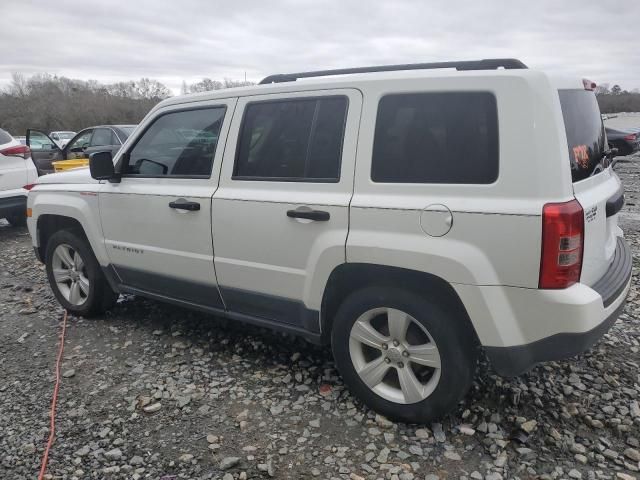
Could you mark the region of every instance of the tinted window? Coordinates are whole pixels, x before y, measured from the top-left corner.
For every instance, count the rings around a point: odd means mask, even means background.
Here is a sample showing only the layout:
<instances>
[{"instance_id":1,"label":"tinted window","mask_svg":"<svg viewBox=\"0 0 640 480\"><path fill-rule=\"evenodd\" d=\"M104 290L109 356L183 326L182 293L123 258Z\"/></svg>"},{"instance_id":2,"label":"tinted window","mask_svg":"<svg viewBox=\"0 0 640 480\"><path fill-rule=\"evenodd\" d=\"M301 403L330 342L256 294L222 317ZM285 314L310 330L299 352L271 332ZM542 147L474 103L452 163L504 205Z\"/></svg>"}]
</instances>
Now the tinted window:
<instances>
[{"instance_id":1,"label":"tinted window","mask_svg":"<svg viewBox=\"0 0 640 480\"><path fill-rule=\"evenodd\" d=\"M599 108L594 92L584 90L560 90L559 94L565 126L573 182L587 178L604 170L605 135Z\"/></svg>"},{"instance_id":2,"label":"tinted window","mask_svg":"<svg viewBox=\"0 0 640 480\"><path fill-rule=\"evenodd\" d=\"M91 142L91 146L109 146L115 144L113 136L111 129L99 128L94 130L93 136Z\"/></svg>"},{"instance_id":3,"label":"tinted window","mask_svg":"<svg viewBox=\"0 0 640 480\"><path fill-rule=\"evenodd\" d=\"M131 151L126 172L128 174L148 176L210 176L220 130L225 114L225 107L210 108L170 113L159 117L145 132Z\"/></svg>"},{"instance_id":4,"label":"tinted window","mask_svg":"<svg viewBox=\"0 0 640 480\"><path fill-rule=\"evenodd\" d=\"M8 133L1 129L0 130L0 144L8 143L12 141L13 139Z\"/></svg>"},{"instance_id":5,"label":"tinted window","mask_svg":"<svg viewBox=\"0 0 640 480\"><path fill-rule=\"evenodd\" d=\"M234 171L234 179L302 180L315 181L337 181L340 176L340 163L346 114L348 101L346 97L324 97L320 98L266 102L249 104L246 108Z\"/></svg>"},{"instance_id":6,"label":"tinted window","mask_svg":"<svg viewBox=\"0 0 640 480\"><path fill-rule=\"evenodd\" d=\"M372 163L372 178L374 182L419 183L485 184L497 180L499 159L497 110L495 96L486 92L448 92L444 93L404 94L383 96L379 104L375 133Z\"/></svg>"}]
</instances>

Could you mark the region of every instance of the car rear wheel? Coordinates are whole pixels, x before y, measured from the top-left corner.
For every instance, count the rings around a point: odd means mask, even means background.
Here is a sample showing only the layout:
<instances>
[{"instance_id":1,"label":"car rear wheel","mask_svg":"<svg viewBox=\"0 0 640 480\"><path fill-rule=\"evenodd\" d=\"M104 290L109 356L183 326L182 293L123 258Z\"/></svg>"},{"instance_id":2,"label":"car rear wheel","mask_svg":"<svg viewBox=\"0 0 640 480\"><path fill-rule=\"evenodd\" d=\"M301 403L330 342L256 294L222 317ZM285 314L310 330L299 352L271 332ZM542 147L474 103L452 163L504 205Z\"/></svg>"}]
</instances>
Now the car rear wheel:
<instances>
[{"instance_id":1,"label":"car rear wheel","mask_svg":"<svg viewBox=\"0 0 640 480\"><path fill-rule=\"evenodd\" d=\"M63 230L53 234L47 243L46 252L46 270L50 285L60 304L68 311L73 314L86 317L102 313L113 304L117 296L110 288L88 243L80 232Z\"/></svg>"},{"instance_id":2,"label":"car rear wheel","mask_svg":"<svg viewBox=\"0 0 640 480\"><path fill-rule=\"evenodd\" d=\"M332 333L332 348L337 365L349 389L368 406L392 419L412 423L425 423L441 417L455 407L469 389L475 373L478 350L468 324L457 317L448 306L409 291L383 287L368 287L349 296L339 308L334 321Z\"/></svg>"}]
</instances>

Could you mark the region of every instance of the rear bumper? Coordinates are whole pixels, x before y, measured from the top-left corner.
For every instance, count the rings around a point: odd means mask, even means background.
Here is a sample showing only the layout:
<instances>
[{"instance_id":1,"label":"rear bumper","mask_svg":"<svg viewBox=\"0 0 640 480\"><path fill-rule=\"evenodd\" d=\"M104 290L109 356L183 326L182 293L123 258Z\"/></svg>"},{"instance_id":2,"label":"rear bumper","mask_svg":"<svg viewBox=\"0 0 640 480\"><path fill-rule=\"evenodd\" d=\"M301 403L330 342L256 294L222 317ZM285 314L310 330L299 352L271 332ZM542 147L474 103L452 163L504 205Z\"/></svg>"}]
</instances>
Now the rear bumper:
<instances>
[{"instance_id":1,"label":"rear bumper","mask_svg":"<svg viewBox=\"0 0 640 480\"><path fill-rule=\"evenodd\" d=\"M26 213L27 197L24 195L15 196L0 198L0 218L5 218L10 216L25 215Z\"/></svg>"},{"instance_id":2,"label":"rear bumper","mask_svg":"<svg viewBox=\"0 0 640 480\"><path fill-rule=\"evenodd\" d=\"M630 249L623 239L619 237L614 259L609 268L600 280L590 287L580 285L581 289L589 289L600 297L600 302L588 301L586 295L584 304L577 303L575 296L567 295L567 303L560 310L562 315L557 317L557 324L565 323L574 327L582 325L592 325L595 316L600 322L584 331L570 331L554 333L529 343L512 346L485 346L485 350L495 370L501 375L510 377L522 374L537 364L543 362L565 359L583 353L596 343L611 327L615 322L623 308L630 285L632 269L632 257ZM570 314L574 318L567 318Z\"/></svg>"}]
</instances>

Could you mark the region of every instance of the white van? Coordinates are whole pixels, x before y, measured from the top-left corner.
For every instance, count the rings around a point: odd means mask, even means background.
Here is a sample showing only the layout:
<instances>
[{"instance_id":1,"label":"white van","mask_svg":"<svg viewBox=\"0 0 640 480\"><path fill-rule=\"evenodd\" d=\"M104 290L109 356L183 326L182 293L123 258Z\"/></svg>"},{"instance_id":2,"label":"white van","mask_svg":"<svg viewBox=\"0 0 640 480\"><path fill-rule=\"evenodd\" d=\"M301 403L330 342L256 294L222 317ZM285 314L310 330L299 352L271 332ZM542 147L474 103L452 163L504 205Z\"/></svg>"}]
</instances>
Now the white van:
<instances>
[{"instance_id":1,"label":"white van","mask_svg":"<svg viewBox=\"0 0 640 480\"><path fill-rule=\"evenodd\" d=\"M376 67L276 75L254 86L170 98L155 106L112 159L110 151L92 154L90 168L44 176L29 195L29 228L37 255L45 262L51 286L61 305L76 315L96 314L110 306L118 293L128 292L299 335L313 342L331 345L337 365L351 391L372 408L392 418L418 423L441 417L456 405L471 385L480 348L486 351L497 373L517 376L540 362L570 357L586 350L610 328L624 304L631 278L631 256L617 221L624 197L621 183L613 168L592 83L583 79L555 80L512 59Z\"/></svg>"}]
</instances>

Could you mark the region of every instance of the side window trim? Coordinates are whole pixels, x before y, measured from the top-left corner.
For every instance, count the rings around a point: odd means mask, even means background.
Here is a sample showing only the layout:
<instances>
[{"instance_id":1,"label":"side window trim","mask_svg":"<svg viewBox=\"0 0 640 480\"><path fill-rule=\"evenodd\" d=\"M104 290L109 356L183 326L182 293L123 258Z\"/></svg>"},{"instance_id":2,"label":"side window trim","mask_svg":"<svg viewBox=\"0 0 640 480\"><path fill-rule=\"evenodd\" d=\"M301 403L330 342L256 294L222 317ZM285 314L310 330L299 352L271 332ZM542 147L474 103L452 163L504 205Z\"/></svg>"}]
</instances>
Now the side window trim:
<instances>
[{"instance_id":1,"label":"side window trim","mask_svg":"<svg viewBox=\"0 0 640 480\"><path fill-rule=\"evenodd\" d=\"M117 169L121 174L121 178L163 178L186 179L210 179L213 174L213 169L219 145L219 139L211 163L211 170L208 175L184 175L178 174L166 175L136 174L126 173L126 169L129 163L131 153L138 143L152 126L162 117L171 114L192 111L213 109L220 108L224 109L221 126L226 121L229 110L228 105L224 103L217 104L195 106L173 109L162 112L155 116L146 124L144 128L137 136L132 144L128 147L127 151L122 153L118 162ZM222 127L219 133L219 136L222 132Z\"/></svg>"},{"instance_id":2,"label":"side window trim","mask_svg":"<svg viewBox=\"0 0 640 480\"><path fill-rule=\"evenodd\" d=\"M339 94L283 97L273 99L250 101L244 105L235 148L234 161L231 177L231 181L285 182L292 183L339 183L341 179L342 160L346 133L346 125L350 110L350 101L349 96L341 93ZM308 101L313 100L317 101L325 99L334 99L339 98L346 100L345 113L341 124L340 146L338 160L338 175L336 178L332 177L272 177L256 176L236 175L240 153L240 145L247 119L247 112L250 106L259 104L280 103L295 101ZM305 171L307 170L309 159L309 154L316 131L315 130L319 108L316 105L310 129L310 136L307 147L307 154L305 158Z\"/></svg>"}]
</instances>

